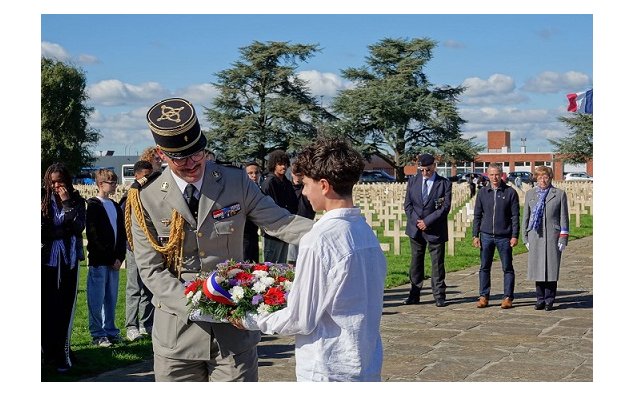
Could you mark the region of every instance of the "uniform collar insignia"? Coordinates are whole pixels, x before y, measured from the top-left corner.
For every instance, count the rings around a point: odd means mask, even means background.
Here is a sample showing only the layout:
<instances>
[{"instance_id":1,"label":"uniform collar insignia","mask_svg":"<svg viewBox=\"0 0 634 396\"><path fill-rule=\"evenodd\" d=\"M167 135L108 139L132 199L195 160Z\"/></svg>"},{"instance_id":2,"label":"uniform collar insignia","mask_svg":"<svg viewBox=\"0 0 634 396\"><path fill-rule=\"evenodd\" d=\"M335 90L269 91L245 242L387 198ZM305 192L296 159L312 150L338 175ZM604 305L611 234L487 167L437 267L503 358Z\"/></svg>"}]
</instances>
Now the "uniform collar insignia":
<instances>
[{"instance_id":1,"label":"uniform collar insignia","mask_svg":"<svg viewBox=\"0 0 634 396\"><path fill-rule=\"evenodd\" d=\"M169 184L168 182L163 182L161 186L161 191L166 192L168 190Z\"/></svg>"}]
</instances>

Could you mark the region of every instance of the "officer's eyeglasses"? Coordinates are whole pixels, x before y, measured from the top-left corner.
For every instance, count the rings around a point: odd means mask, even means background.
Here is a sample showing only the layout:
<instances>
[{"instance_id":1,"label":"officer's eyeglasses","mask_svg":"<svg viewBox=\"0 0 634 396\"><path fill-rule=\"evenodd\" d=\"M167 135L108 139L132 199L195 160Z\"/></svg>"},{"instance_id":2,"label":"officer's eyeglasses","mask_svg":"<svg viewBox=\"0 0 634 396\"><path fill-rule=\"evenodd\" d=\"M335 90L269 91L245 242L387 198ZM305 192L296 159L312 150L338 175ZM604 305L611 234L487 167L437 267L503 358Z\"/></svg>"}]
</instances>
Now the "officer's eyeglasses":
<instances>
[{"instance_id":1,"label":"officer's eyeglasses","mask_svg":"<svg viewBox=\"0 0 634 396\"><path fill-rule=\"evenodd\" d=\"M205 154L204 150L201 150L189 156L181 158L171 158L171 161L178 166L184 166L187 162L188 159L190 159L194 162L198 162L199 161L203 158Z\"/></svg>"},{"instance_id":2,"label":"officer's eyeglasses","mask_svg":"<svg viewBox=\"0 0 634 396\"><path fill-rule=\"evenodd\" d=\"M434 170L434 166L433 165L429 167L425 167L419 166L416 168L422 172L432 172Z\"/></svg>"}]
</instances>

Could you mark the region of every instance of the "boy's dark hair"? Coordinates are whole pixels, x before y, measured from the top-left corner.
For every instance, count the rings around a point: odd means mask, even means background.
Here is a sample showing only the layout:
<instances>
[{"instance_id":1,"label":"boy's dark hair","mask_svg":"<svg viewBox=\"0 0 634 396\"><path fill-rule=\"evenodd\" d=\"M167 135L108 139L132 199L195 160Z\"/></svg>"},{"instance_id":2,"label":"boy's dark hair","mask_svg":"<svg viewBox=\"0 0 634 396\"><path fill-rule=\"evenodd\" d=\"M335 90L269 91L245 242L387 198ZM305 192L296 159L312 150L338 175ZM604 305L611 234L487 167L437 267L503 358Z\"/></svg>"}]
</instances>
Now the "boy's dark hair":
<instances>
[{"instance_id":1,"label":"boy's dark hair","mask_svg":"<svg viewBox=\"0 0 634 396\"><path fill-rule=\"evenodd\" d=\"M259 170L262 167L255 161L250 161L246 163L245 163L243 167L245 168L249 166L254 166L258 167Z\"/></svg>"},{"instance_id":2,"label":"boy's dark hair","mask_svg":"<svg viewBox=\"0 0 634 396\"><path fill-rule=\"evenodd\" d=\"M152 165L149 161L143 160L139 160L134 164L133 171L135 174L141 171L142 170L148 170L152 171L153 170L153 166Z\"/></svg>"},{"instance_id":3,"label":"boy's dark hair","mask_svg":"<svg viewBox=\"0 0 634 396\"><path fill-rule=\"evenodd\" d=\"M269 154L268 159L268 172L274 172L276 164L285 164L287 167L290 166L290 160L288 155L282 150L275 150Z\"/></svg>"},{"instance_id":4,"label":"boy's dark hair","mask_svg":"<svg viewBox=\"0 0 634 396\"><path fill-rule=\"evenodd\" d=\"M365 166L364 160L360 153L353 148L344 140L320 138L300 152L295 162L298 173L314 180L324 179L328 181L335 192L341 196L351 196L354 184L358 182Z\"/></svg>"}]
</instances>

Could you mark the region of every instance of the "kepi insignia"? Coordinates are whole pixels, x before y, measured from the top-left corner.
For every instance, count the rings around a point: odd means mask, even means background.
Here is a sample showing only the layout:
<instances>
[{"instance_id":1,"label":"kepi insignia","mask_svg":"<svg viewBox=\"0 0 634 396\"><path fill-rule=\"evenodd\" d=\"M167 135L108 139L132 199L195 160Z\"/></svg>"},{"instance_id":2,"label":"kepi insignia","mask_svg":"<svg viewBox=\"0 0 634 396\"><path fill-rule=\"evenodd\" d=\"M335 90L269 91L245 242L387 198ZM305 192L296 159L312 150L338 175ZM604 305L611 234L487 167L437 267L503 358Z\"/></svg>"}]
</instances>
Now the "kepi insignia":
<instances>
[{"instance_id":1,"label":"kepi insignia","mask_svg":"<svg viewBox=\"0 0 634 396\"><path fill-rule=\"evenodd\" d=\"M159 221L166 227L170 226L171 220L167 218L164 218Z\"/></svg>"}]
</instances>

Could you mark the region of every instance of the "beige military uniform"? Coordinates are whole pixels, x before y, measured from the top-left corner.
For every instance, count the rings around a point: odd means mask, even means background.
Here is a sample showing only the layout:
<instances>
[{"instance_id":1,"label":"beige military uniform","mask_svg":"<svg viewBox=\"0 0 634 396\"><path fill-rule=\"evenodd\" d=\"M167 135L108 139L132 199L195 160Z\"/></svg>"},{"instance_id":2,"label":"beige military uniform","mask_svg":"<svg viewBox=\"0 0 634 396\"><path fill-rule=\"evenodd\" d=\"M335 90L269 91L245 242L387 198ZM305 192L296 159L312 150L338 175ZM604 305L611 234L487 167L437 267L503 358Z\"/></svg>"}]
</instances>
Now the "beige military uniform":
<instances>
[{"instance_id":1,"label":"beige military uniform","mask_svg":"<svg viewBox=\"0 0 634 396\"><path fill-rule=\"evenodd\" d=\"M271 198L262 194L256 184L249 180L243 170L219 165L213 162L207 162L200 195L198 219L194 219L188 208L187 204L169 169L145 186L139 193L147 230L157 241L166 244L170 231L173 208L184 217L183 261L179 280L174 269L167 269L164 257L152 247L144 231L133 216L132 233L135 258L142 279L153 294L152 302L156 306L152 338L155 355L171 359L207 361L214 358L212 350L215 336L221 357L234 355L255 349L260 337L260 332L240 330L229 324L190 321L183 283L193 278L200 270L211 271L220 263L228 259L242 260L244 226L247 218L270 234L292 244L297 244L302 235L312 228L313 222L305 218L292 215L287 211L277 206ZM257 358L253 363L257 369Z\"/></svg>"}]
</instances>

